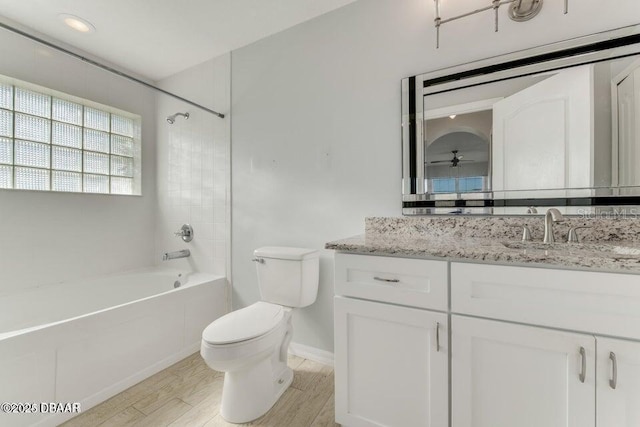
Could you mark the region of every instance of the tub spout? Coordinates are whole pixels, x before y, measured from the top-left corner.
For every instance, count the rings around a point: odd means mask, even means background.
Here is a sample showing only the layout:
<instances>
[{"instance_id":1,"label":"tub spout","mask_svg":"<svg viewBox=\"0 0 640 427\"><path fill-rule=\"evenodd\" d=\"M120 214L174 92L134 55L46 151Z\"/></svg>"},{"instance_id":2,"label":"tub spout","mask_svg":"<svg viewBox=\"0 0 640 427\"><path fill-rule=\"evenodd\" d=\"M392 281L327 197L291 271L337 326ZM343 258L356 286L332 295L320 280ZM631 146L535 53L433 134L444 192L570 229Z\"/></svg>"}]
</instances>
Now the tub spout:
<instances>
[{"instance_id":1,"label":"tub spout","mask_svg":"<svg viewBox=\"0 0 640 427\"><path fill-rule=\"evenodd\" d=\"M164 253L162 258L164 262L165 261L172 260L172 259L185 258L190 256L190 250L186 249L178 251Z\"/></svg>"}]
</instances>

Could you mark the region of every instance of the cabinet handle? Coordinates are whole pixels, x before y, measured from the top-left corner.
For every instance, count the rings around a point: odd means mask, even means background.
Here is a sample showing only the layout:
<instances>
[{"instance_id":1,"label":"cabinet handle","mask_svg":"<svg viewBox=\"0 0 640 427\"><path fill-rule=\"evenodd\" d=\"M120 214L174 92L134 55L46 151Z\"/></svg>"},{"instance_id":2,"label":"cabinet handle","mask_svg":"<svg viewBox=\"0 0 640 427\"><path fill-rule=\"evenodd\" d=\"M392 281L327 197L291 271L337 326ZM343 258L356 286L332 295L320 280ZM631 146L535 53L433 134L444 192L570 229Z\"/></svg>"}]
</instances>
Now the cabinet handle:
<instances>
[{"instance_id":1,"label":"cabinet handle","mask_svg":"<svg viewBox=\"0 0 640 427\"><path fill-rule=\"evenodd\" d=\"M579 378L580 382L584 383L586 379L586 351L584 347L580 347L581 365L581 371L579 375Z\"/></svg>"},{"instance_id":2,"label":"cabinet handle","mask_svg":"<svg viewBox=\"0 0 640 427\"><path fill-rule=\"evenodd\" d=\"M401 281L398 279L387 279L375 276L374 279L374 280L379 281L393 283L397 283Z\"/></svg>"},{"instance_id":3,"label":"cabinet handle","mask_svg":"<svg viewBox=\"0 0 640 427\"><path fill-rule=\"evenodd\" d=\"M440 327L440 323L438 322L436 322L436 351L439 352L440 350L440 331L439 333Z\"/></svg>"},{"instance_id":4,"label":"cabinet handle","mask_svg":"<svg viewBox=\"0 0 640 427\"><path fill-rule=\"evenodd\" d=\"M611 388L615 390L617 386L617 358L614 352L610 352L610 353L609 357L612 362L612 378L609 380L609 384Z\"/></svg>"}]
</instances>

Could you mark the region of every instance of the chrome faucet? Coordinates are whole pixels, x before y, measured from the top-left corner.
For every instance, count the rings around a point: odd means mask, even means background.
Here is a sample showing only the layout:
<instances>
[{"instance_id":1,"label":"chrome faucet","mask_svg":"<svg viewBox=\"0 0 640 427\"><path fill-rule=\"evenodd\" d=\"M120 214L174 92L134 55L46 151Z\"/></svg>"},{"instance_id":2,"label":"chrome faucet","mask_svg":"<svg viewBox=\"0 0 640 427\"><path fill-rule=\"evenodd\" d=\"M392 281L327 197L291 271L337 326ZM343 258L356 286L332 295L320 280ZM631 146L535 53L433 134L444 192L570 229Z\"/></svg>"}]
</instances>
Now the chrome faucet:
<instances>
[{"instance_id":1,"label":"chrome faucet","mask_svg":"<svg viewBox=\"0 0 640 427\"><path fill-rule=\"evenodd\" d=\"M559 210L555 208L551 208L547 210L545 215L544 226L544 238L543 242L549 244L555 242L553 231L553 222L560 222L564 220L563 216Z\"/></svg>"},{"instance_id":2,"label":"chrome faucet","mask_svg":"<svg viewBox=\"0 0 640 427\"><path fill-rule=\"evenodd\" d=\"M181 237L183 241L188 243L188 242L192 241L194 236L194 232L192 226L188 224L183 224L180 229L180 230L174 233L176 236Z\"/></svg>"},{"instance_id":3,"label":"chrome faucet","mask_svg":"<svg viewBox=\"0 0 640 427\"><path fill-rule=\"evenodd\" d=\"M164 253L162 258L163 260L164 261L181 258L185 258L190 256L190 250L186 249L178 251Z\"/></svg>"}]
</instances>

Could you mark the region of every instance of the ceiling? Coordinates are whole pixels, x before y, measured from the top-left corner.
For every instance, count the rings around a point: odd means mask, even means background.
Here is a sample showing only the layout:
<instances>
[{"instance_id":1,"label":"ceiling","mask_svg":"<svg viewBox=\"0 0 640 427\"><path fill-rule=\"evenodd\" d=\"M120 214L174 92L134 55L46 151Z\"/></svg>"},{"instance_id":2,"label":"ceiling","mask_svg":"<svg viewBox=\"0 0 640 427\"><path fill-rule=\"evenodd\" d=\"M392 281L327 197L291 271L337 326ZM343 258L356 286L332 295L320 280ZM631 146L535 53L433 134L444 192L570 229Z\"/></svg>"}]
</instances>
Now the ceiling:
<instances>
[{"instance_id":1,"label":"ceiling","mask_svg":"<svg viewBox=\"0 0 640 427\"><path fill-rule=\"evenodd\" d=\"M355 1L351 0L97 0L0 0L0 14L20 24L146 77L156 81L209 59L239 48ZM58 14L71 14L84 18L96 27L95 33L83 34L70 29L59 19Z\"/></svg>"}]
</instances>

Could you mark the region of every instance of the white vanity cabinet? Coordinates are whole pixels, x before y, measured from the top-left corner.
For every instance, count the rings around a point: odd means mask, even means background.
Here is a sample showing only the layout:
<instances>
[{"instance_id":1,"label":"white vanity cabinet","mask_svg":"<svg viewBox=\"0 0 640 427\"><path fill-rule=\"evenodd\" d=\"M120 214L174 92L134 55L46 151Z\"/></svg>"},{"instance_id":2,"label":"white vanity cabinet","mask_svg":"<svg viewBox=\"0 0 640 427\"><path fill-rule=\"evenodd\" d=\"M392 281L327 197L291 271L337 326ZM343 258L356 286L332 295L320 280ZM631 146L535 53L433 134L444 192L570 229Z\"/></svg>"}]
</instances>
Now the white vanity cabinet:
<instances>
[{"instance_id":1,"label":"white vanity cabinet","mask_svg":"<svg viewBox=\"0 0 640 427\"><path fill-rule=\"evenodd\" d=\"M449 426L448 383L448 356L447 273L447 262L344 254L338 253L336 257L336 294L349 296L336 296L334 305L335 331L335 374L336 422L349 427L365 426L436 427ZM425 306L442 311L425 310Z\"/></svg>"},{"instance_id":2,"label":"white vanity cabinet","mask_svg":"<svg viewBox=\"0 0 640 427\"><path fill-rule=\"evenodd\" d=\"M510 427L640 427L640 275L534 267L513 266L337 253L335 260L335 331L336 421L346 426Z\"/></svg>"},{"instance_id":3,"label":"white vanity cabinet","mask_svg":"<svg viewBox=\"0 0 640 427\"><path fill-rule=\"evenodd\" d=\"M640 277L636 275L466 263L451 263L452 427L542 426L549 427L575 426L622 427L640 426L640 341L640 308ZM614 378L614 364L617 376L615 390L608 382Z\"/></svg>"},{"instance_id":4,"label":"white vanity cabinet","mask_svg":"<svg viewBox=\"0 0 640 427\"><path fill-rule=\"evenodd\" d=\"M451 346L452 350L451 370L452 374L452 427L595 427L595 378L596 343L593 336L509 323L454 315L451 320L452 328Z\"/></svg>"}]
</instances>

